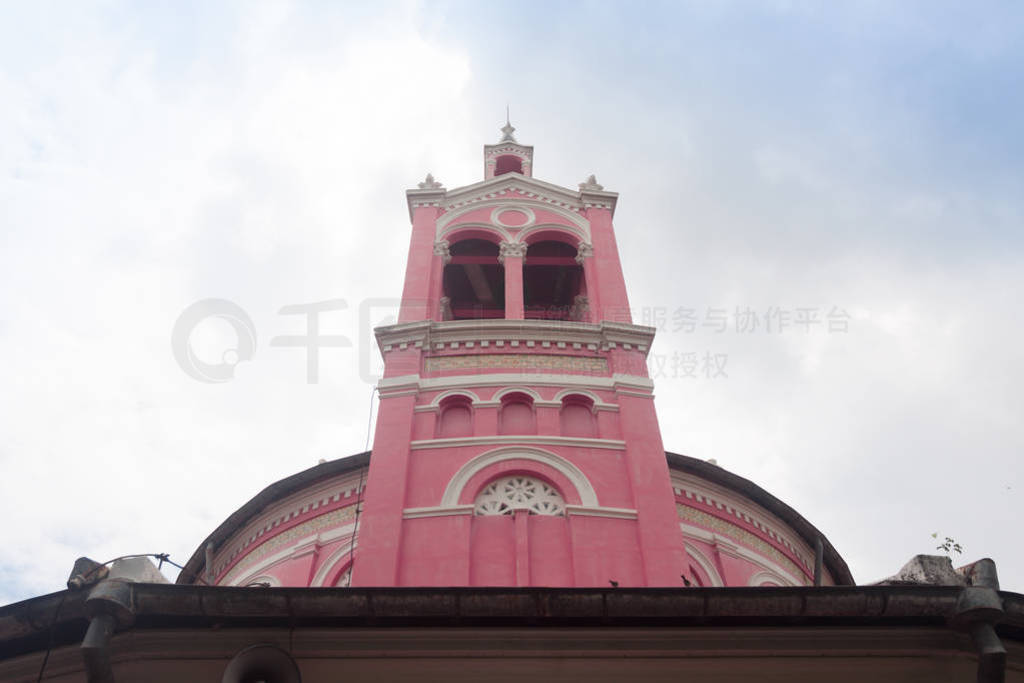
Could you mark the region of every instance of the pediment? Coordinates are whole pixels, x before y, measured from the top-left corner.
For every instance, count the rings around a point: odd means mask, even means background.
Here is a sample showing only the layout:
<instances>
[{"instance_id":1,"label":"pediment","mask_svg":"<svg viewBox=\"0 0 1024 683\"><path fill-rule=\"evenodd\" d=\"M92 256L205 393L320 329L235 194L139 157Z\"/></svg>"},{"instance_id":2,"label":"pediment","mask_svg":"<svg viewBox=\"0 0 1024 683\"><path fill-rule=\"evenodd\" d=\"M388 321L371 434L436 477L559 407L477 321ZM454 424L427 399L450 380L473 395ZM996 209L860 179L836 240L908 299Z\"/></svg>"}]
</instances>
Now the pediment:
<instances>
[{"instance_id":1,"label":"pediment","mask_svg":"<svg viewBox=\"0 0 1024 683\"><path fill-rule=\"evenodd\" d=\"M516 173L509 173L469 185L449 190L426 191L422 190L407 190L410 213L416 206L435 206L447 213L486 202L513 199L526 200L577 214L590 207L607 208L614 211L618 193L610 192L588 192L584 193Z\"/></svg>"}]
</instances>

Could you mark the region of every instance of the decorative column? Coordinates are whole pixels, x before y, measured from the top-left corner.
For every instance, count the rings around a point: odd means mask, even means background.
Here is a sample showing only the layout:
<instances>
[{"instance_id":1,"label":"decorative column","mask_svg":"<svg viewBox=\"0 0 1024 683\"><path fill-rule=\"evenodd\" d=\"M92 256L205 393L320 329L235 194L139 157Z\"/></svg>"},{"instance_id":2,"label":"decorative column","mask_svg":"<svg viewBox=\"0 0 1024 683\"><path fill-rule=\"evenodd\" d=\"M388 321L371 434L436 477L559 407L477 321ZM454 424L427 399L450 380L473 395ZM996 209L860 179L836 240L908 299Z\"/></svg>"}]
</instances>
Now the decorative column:
<instances>
[{"instance_id":1,"label":"decorative column","mask_svg":"<svg viewBox=\"0 0 1024 683\"><path fill-rule=\"evenodd\" d=\"M521 320L525 318L523 291L523 263L527 248L526 244L515 242L503 242L500 246L498 261L504 265L505 289L505 318Z\"/></svg>"},{"instance_id":2,"label":"decorative column","mask_svg":"<svg viewBox=\"0 0 1024 683\"><path fill-rule=\"evenodd\" d=\"M583 267L586 290L586 296L577 296L574 305L578 316L573 318L583 322L600 322L599 314L600 308L596 275L594 267L593 248L590 243L581 242L577 247L576 263Z\"/></svg>"},{"instance_id":3,"label":"decorative column","mask_svg":"<svg viewBox=\"0 0 1024 683\"><path fill-rule=\"evenodd\" d=\"M444 267L451 261L448 240L439 240L434 243L429 298L429 318L435 320L447 320L451 318L450 303L444 295L443 286Z\"/></svg>"}]
</instances>

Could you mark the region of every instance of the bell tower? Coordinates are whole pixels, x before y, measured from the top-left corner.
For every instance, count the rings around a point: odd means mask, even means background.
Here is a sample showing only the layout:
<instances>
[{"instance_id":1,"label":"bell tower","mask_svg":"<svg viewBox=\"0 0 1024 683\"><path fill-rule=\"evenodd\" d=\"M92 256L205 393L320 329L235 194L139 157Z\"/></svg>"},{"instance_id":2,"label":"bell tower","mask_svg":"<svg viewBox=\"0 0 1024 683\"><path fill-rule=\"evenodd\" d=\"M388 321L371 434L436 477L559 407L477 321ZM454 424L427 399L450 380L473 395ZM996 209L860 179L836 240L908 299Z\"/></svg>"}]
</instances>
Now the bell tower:
<instances>
[{"instance_id":1,"label":"bell tower","mask_svg":"<svg viewBox=\"0 0 1024 683\"><path fill-rule=\"evenodd\" d=\"M508 122L498 143L484 146L484 180L450 190L430 176L407 192L411 237L398 323L375 330L385 369L379 385L380 404L352 574L352 586L646 586L680 586L687 559L645 362L655 330L632 323L613 227L617 196L590 177L573 190L533 178L533 147L518 143Z\"/></svg>"}]
</instances>

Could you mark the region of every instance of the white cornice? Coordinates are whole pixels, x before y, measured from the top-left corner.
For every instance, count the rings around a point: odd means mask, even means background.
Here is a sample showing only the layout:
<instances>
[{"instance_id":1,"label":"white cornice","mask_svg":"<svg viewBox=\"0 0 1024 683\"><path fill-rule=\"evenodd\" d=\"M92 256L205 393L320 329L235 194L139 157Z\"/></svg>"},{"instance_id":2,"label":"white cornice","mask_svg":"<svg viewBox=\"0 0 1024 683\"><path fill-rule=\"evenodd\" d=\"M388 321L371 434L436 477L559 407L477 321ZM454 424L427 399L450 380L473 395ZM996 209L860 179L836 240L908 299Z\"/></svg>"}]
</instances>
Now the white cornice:
<instances>
[{"instance_id":1,"label":"white cornice","mask_svg":"<svg viewBox=\"0 0 1024 683\"><path fill-rule=\"evenodd\" d=\"M535 321L531 320L485 319L441 322L423 321L378 327L375 333L381 353L385 354L397 348L457 349L464 345L468 348L487 348L493 346L495 352L505 352L522 344L531 342L544 348L569 351L603 351L620 347L627 350L636 349L647 354L656 331L653 327L605 321L598 323Z\"/></svg>"}]
</instances>

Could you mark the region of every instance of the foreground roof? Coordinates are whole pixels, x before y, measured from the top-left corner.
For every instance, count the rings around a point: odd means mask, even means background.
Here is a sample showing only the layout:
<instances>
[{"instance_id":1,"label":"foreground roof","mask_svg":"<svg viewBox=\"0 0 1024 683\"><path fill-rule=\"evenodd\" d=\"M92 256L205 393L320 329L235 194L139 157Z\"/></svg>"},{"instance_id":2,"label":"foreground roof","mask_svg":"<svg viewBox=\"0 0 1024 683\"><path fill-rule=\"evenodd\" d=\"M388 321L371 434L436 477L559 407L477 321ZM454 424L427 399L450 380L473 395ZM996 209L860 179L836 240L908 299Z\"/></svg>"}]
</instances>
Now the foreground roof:
<instances>
[{"instance_id":1,"label":"foreground roof","mask_svg":"<svg viewBox=\"0 0 1024 683\"><path fill-rule=\"evenodd\" d=\"M652 680L677 680L681 666L716 680L801 680L828 674L831 680L973 680L1004 680L1024 680L1024 596L983 587L901 586L769 588L586 589L249 588L130 583L110 579L88 590L64 591L0 608L0 679L33 681L44 665L47 675L102 680L97 671L115 672L125 680L144 673L147 680L180 680L181 675L200 676L195 680L218 680L230 660L255 644L276 646L296 661L304 680L334 680L357 664L376 680L401 680L432 661L424 680L480 680L480 660L501 660L501 670L541 668L533 674L553 670L603 681L640 673ZM102 617L112 626L105 639L90 643L85 630ZM980 610L974 591L984 591L990 607ZM975 634L992 632L988 641Z\"/></svg>"}]
</instances>

